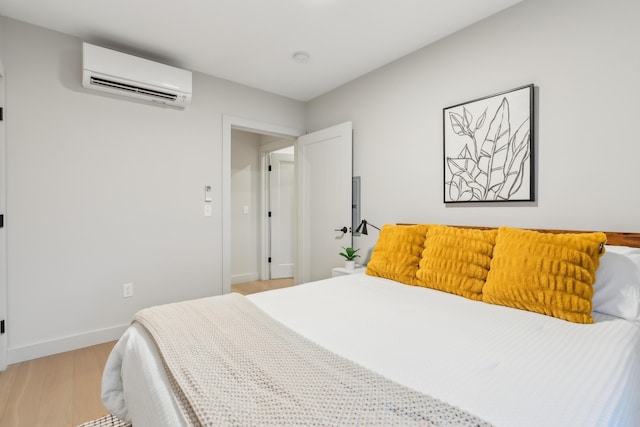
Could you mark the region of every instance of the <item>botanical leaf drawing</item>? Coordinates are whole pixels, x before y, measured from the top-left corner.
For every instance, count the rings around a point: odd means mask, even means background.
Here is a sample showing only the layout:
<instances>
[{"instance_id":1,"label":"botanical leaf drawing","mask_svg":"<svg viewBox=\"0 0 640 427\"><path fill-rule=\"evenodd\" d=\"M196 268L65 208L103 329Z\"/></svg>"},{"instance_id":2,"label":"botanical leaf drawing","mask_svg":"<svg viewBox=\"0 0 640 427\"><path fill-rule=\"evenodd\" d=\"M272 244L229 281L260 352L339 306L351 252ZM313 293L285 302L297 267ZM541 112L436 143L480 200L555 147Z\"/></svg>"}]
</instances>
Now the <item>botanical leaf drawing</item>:
<instances>
[{"instance_id":1,"label":"botanical leaf drawing","mask_svg":"<svg viewBox=\"0 0 640 427\"><path fill-rule=\"evenodd\" d=\"M484 123L486 116L487 109L486 108L484 112L478 120L476 124L476 130L480 129Z\"/></svg>"},{"instance_id":2,"label":"botanical leaf drawing","mask_svg":"<svg viewBox=\"0 0 640 427\"><path fill-rule=\"evenodd\" d=\"M500 200L507 200L520 189L523 180L525 161L530 157L530 147L529 143L530 135L530 130L529 119L527 118L516 131L510 140L508 154L505 164L505 177L500 187L497 191L497 198Z\"/></svg>"},{"instance_id":3,"label":"botanical leaf drawing","mask_svg":"<svg viewBox=\"0 0 640 427\"><path fill-rule=\"evenodd\" d=\"M465 140L463 147L455 157L446 156L446 164L450 177L445 184L448 190L448 196L450 201L503 201L512 199L521 188L528 170L526 166L530 156L530 117L526 117L522 123L512 132L511 106L508 97L504 96L496 109L485 133L480 136L486 121L489 107L485 108L474 124L473 114L466 106L462 106L462 111L450 111L448 116L451 132ZM478 139L483 142L478 145Z\"/></svg>"},{"instance_id":4,"label":"botanical leaf drawing","mask_svg":"<svg viewBox=\"0 0 640 427\"><path fill-rule=\"evenodd\" d=\"M472 120L472 116L470 112L464 107L463 108L464 124L468 129Z\"/></svg>"},{"instance_id":5,"label":"botanical leaf drawing","mask_svg":"<svg viewBox=\"0 0 640 427\"><path fill-rule=\"evenodd\" d=\"M454 177L451 182L451 186L456 187L452 190L450 187L450 196L452 199L467 198L473 199L482 196L483 189L477 181L478 176L481 172L477 167L475 160L471 158L468 148L465 146L457 158L447 158L448 167Z\"/></svg>"},{"instance_id":6,"label":"botanical leaf drawing","mask_svg":"<svg viewBox=\"0 0 640 427\"><path fill-rule=\"evenodd\" d=\"M463 123L464 121L463 117L458 114L451 112L450 115L451 125L453 130L456 134L461 136L466 135L468 135L468 132L466 131Z\"/></svg>"},{"instance_id":7,"label":"botanical leaf drawing","mask_svg":"<svg viewBox=\"0 0 640 427\"><path fill-rule=\"evenodd\" d=\"M506 98L504 98L490 123L488 132L480 151L479 167L481 171L479 182L483 185L484 189L482 200L495 200L496 191L505 180L504 167L507 156L507 150L509 142L510 132L509 104Z\"/></svg>"}]
</instances>

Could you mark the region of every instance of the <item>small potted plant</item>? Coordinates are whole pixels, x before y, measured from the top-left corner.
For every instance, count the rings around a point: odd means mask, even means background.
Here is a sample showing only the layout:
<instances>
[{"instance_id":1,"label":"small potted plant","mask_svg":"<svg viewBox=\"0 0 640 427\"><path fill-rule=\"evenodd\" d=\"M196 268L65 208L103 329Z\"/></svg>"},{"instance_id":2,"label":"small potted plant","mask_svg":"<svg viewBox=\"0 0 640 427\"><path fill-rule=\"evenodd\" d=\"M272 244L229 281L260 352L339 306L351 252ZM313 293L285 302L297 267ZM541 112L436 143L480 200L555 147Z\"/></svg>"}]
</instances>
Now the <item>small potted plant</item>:
<instances>
[{"instance_id":1,"label":"small potted plant","mask_svg":"<svg viewBox=\"0 0 640 427\"><path fill-rule=\"evenodd\" d=\"M354 249L350 247L344 248L346 247L341 247L345 250L339 254L339 255L345 258L345 269L351 271L355 270L355 258L360 256L359 255L355 253L359 251L359 249Z\"/></svg>"}]
</instances>

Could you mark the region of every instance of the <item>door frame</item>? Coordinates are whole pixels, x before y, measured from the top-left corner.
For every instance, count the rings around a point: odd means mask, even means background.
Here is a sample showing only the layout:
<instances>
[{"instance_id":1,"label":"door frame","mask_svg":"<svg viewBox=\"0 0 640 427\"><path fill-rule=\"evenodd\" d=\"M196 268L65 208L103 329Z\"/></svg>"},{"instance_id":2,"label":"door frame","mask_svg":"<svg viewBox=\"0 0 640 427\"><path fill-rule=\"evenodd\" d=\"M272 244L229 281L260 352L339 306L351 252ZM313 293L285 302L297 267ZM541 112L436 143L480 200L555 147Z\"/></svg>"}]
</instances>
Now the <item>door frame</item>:
<instances>
[{"instance_id":1,"label":"door frame","mask_svg":"<svg viewBox=\"0 0 640 427\"><path fill-rule=\"evenodd\" d=\"M222 119L222 187L221 191L222 195L222 218L221 222L222 248L222 270L221 274L222 288L222 294L228 294L231 290L231 169L231 130L233 129L285 138L296 138L305 134L304 130L244 118L230 115L223 114ZM261 215L265 217L264 203L261 203ZM261 229L261 237L266 232ZM261 253L264 249L264 245L261 245ZM260 224L265 224L262 220Z\"/></svg>"},{"instance_id":2,"label":"door frame","mask_svg":"<svg viewBox=\"0 0 640 427\"><path fill-rule=\"evenodd\" d=\"M5 324L5 333L0 334L0 371L4 371L7 366L8 342L8 300L7 253L7 230L5 225L0 233L0 320L4 320ZM3 63L0 60L0 105L3 109L3 120L0 126L0 162L2 162L0 169L3 175L0 179L0 213L4 214L6 220L6 193L7 171L7 157L6 120L5 71Z\"/></svg>"}]
</instances>

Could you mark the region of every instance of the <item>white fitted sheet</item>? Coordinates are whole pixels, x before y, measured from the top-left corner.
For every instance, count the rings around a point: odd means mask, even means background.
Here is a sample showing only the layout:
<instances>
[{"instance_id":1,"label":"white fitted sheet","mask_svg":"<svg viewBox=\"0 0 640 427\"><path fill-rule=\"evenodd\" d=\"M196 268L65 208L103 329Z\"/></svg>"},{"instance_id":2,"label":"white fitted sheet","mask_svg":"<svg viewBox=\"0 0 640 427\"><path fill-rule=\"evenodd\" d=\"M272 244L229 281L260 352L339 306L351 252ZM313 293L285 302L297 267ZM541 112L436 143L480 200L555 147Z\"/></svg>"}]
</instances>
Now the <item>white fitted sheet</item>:
<instances>
[{"instance_id":1,"label":"white fitted sheet","mask_svg":"<svg viewBox=\"0 0 640 427\"><path fill-rule=\"evenodd\" d=\"M466 410L498 426L640 426L640 327L628 321L596 313L594 325L580 325L538 314L483 303L429 289L404 285L384 279L355 274L248 296L255 304L277 320L324 347L403 384ZM133 422L137 426L184 426L155 350L142 328L134 324L125 334L116 346L107 363L103 380L103 399L109 410Z\"/></svg>"}]
</instances>

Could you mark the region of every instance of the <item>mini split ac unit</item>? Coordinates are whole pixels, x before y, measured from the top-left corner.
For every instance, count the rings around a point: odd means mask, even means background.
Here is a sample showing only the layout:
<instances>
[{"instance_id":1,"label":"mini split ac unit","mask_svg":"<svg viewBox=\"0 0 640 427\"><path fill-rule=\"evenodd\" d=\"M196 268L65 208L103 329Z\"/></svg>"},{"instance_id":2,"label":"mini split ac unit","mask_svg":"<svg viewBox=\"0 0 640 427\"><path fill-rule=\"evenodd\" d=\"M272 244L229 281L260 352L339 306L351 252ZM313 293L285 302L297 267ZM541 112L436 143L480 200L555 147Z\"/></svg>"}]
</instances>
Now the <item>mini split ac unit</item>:
<instances>
[{"instance_id":1,"label":"mini split ac unit","mask_svg":"<svg viewBox=\"0 0 640 427\"><path fill-rule=\"evenodd\" d=\"M189 104L192 96L192 72L130 55L85 43L83 43L83 87L110 93L159 103L182 108Z\"/></svg>"}]
</instances>

